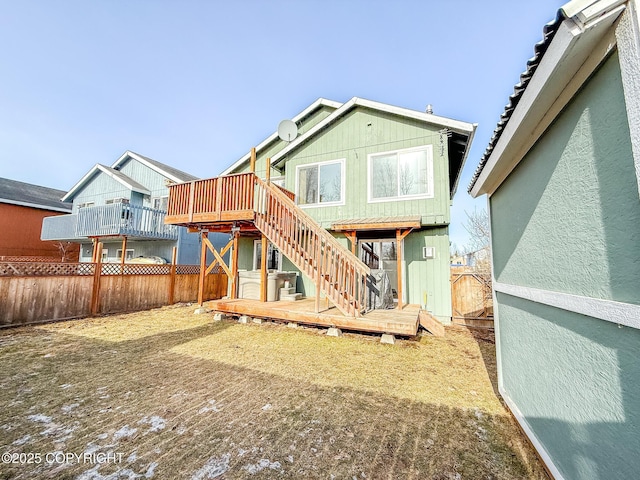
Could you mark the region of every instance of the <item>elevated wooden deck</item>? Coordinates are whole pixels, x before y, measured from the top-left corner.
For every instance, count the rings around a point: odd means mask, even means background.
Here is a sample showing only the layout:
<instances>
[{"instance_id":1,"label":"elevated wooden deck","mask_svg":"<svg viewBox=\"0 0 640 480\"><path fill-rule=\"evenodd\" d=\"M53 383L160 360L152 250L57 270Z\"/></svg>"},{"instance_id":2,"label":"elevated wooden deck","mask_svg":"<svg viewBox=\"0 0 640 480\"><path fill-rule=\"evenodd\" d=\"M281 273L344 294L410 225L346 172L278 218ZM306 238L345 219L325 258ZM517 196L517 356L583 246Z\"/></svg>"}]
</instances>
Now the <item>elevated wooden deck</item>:
<instances>
[{"instance_id":1,"label":"elevated wooden deck","mask_svg":"<svg viewBox=\"0 0 640 480\"><path fill-rule=\"evenodd\" d=\"M315 312L315 298L307 298L299 301L262 302L258 300L238 299L226 299L207 302L206 305L213 310L231 315L246 315L251 317L327 327L335 327L346 330L379 333L386 333L403 336L412 336L417 333L419 321L418 317L419 305L405 305L403 309L375 310L368 312L365 316L357 318L345 315L336 308L332 306L318 313Z\"/></svg>"}]
</instances>

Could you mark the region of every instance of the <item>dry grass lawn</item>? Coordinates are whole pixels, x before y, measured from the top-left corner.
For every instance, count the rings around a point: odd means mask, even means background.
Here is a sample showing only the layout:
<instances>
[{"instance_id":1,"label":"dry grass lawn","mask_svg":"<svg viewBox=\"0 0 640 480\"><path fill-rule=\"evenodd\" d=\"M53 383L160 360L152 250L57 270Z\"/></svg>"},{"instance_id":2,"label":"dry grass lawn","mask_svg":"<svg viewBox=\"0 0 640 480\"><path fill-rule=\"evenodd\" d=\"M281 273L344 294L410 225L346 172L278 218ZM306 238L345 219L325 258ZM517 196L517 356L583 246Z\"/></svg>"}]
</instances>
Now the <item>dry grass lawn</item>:
<instances>
[{"instance_id":1,"label":"dry grass lawn","mask_svg":"<svg viewBox=\"0 0 640 480\"><path fill-rule=\"evenodd\" d=\"M174 306L145 312L0 331L0 454L0 479L226 479L247 478L414 479L547 479L543 468L495 394L495 359L493 342L474 337L464 329L449 328L445 339L426 337L381 346L378 336L349 334L339 338L326 337L320 329L290 329L277 324L241 325L231 321L214 322L211 315L193 315L194 306Z\"/></svg>"}]
</instances>

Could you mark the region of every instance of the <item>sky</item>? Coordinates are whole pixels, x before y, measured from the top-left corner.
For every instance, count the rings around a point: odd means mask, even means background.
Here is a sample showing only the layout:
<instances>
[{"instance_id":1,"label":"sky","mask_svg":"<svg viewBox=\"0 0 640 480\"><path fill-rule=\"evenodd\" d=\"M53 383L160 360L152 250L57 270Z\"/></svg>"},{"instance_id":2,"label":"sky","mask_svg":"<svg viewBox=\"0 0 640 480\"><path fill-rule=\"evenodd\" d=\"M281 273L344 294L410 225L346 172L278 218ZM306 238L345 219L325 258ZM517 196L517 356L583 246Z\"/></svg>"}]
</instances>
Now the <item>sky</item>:
<instances>
[{"instance_id":1,"label":"sky","mask_svg":"<svg viewBox=\"0 0 640 480\"><path fill-rule=\"evenodd\" d=\"M486 198L472 199L466 189L511 93L542 35L543 25L552 20L564 2L549 0L392 0L271 0L90 0L0 0L0 176L67 191L97 163L111 165L128 149L203 178L214 177L275 131L279 122L293 117L320 97L345 103L354 96L423 112L430 103L435 114L479 125L452 206L451 242L462 249L468 242L465 213L486 207Z\"/></svg>"}]
</instances>

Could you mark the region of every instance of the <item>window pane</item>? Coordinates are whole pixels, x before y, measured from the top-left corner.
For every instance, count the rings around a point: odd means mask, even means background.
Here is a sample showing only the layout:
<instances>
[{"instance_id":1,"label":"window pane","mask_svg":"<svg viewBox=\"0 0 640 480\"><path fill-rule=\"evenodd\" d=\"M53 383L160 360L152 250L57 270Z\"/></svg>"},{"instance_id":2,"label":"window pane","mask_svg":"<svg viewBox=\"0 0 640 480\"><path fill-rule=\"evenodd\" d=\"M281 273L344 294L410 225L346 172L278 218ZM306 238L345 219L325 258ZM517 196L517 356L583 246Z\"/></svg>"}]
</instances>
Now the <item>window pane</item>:
<instances>
[{"instance_id":1,"label":"window pane","mask_svg":"<svg viewBox=\"0 0 640 480\"><path fill-rule=\"evenodd\" d=\"M331 163L333 164L322 165L320 166L319 193L319 199L321 203L330 202L336 202L341 200L341 189L342 185L341 172L341 163Z\"/></svg>"},{"instance_id":2,"label":"window pane","mask_svg":"<svg viewBox=\"0 0 640 480\"><path fill-rule=\"evenodd\" d=\"M398 195L397 188L397 154L387 155L372 157L371 162L371 180L372 198L377 198L394 197Z\"/></svg>"},{"instance_id":3,"label":"window pane","mask_svg":"<svg viewBox=\"0 0 640 480\"><path fill-rule=\"evenodd\" d=\"M298 171L299 178L298 179L299 190L298 194L299 198L299 204L313 204L318 203L318 166L311 166L309 167L300 168Z\"/></svg>"},{"instance_id":4,"label":"window pane","mask_svg":"<svg viewBox=\"0 0 640 480\"><path fill-rule=\"evenodd\" d=\"M399 154L399 196L425 194L427 193L427 155L426 151L419 151Z\"/></svg>"}]
</instances>

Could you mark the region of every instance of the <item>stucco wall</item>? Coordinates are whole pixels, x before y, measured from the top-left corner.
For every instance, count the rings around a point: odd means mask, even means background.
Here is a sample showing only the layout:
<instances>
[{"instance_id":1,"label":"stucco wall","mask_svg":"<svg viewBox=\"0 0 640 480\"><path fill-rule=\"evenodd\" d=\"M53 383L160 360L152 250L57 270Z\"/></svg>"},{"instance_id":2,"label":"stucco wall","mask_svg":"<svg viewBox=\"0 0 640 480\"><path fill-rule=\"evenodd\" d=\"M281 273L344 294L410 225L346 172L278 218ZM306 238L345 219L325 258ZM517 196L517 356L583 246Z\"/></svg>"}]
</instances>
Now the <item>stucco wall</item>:
<instances>
[{"instance_id":1,"label":"stucco wall","mask_svg":"<svg viewBox=\"0 0 640 480\"><path fill-rule=\"evenodd\" d=\"M494 274L498 283L533 288L638 305L640 299L640 205L618 58L614 51L490 199L494 264ZM640 468L640 401L640 334L638 330L588 316L497 292L497 350L501 392L511 402L561 473L566 479L633 479Z\"/></svg>"},{"instance_id":2,"label":"stucco wall","mask_svg":"<svg viewBox=\"0 0 640 480\"><path fill-rule=\"evenodd\" d=\"M640 331L627 327L619 328L616 324L498 293L499 340L501 351L500 360L503 384L503 394L515 403L539 441L543 444L563 476L568 479L635 479L640 468L640 434L640 364L638 354L640 343Z\"/></svg>"},{"instance_id":3,"label":"stucco wall","mask_svg":"<svg viewBox=\"0 0 640 480\"><path fill-rule=\"evenodd\" d=\"M640 304L640 206L617 54L613 54L490 199L493 237L494 272L497 282L521 285L598 298Z\"/></svg>"}]
</instances>

